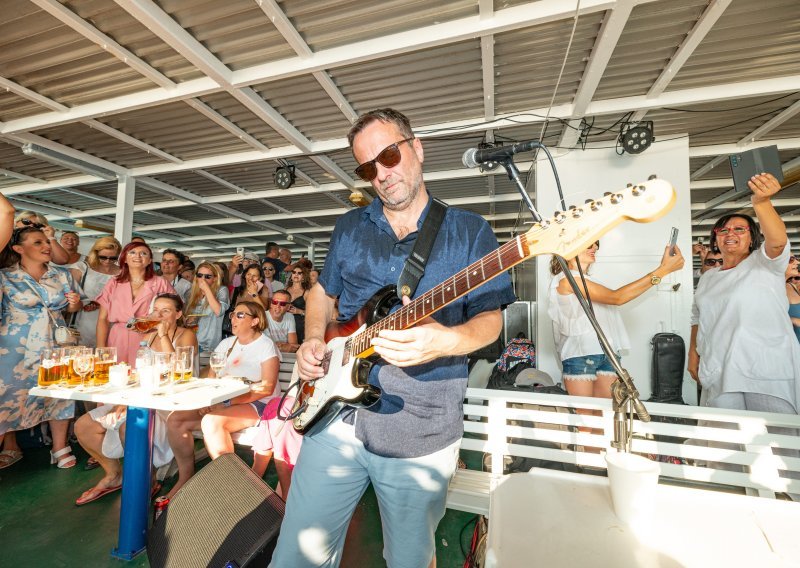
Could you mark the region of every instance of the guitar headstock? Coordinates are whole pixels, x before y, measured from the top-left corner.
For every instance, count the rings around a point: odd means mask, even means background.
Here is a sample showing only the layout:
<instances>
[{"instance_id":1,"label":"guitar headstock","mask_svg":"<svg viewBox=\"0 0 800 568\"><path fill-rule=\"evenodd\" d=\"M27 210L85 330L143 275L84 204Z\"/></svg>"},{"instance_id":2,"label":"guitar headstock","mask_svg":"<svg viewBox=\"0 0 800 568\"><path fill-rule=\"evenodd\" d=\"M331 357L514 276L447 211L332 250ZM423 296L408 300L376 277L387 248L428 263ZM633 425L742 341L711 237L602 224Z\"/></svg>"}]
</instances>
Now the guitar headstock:
<instances>
[{"instance_id":1,"label":"guitar headstock","mask_svg":"<svg viewBox=\"0 0 800 568\"><path fill-rule=\"evenodd\" d=\"M575 207L535 224L524 236L527 241L531 256L541 254L557 254L570 260L607 232L625 220L631 220L642 223L656 220L670 210L676 201L676 193L672 185L664 180L652 179L612 193L606 193L601 199L589 200L581 207Z\"/></svg>"}]
</instances>

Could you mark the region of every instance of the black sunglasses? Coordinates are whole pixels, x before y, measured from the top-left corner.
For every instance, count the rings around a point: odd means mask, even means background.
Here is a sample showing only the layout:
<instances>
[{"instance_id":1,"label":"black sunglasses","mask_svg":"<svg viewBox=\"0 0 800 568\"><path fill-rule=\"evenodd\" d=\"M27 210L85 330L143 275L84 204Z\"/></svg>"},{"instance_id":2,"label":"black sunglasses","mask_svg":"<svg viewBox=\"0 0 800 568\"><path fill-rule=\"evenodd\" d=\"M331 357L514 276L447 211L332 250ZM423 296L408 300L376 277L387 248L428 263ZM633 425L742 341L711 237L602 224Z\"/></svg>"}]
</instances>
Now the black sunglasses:
<instances>
[{"instance_id":1,"label":"black sunglasses","mask_svg":"<svg viewBox=\"0 0 800 568\"><path fill-rule=\"evenodd\" d=\"M10 244L11 246L20 244L21 236L29 232L41 232L41 226L30 225L23 227L14 229L12 232L12 236Z\"/></svg>"},{"instance_id":2,"label":"black sunglasses","mask_svg":"<svg viewBox=\"0 0 800 568\"><path fill-rule=\"evenodd\" d=\"M214 279L214 275L212 274L208 274L202 273L204 274L198 273L196 273L196 277L201 278L208 280Z\"/></svg>"},{"instance_id":3,"label":"black sunglasses","mask_svg":"<svg viewBox=\"0 0 800 568\"><path fill-rule=\"evenodd\" d=\"M40 223L34 222L29 219L21 219L20 221L24 226L25 224L25 228L29 227L37 229L41 229L45 227L45 225Z\"/></svg>"},{"instance_id":4,"label":"black sunglasses","mask_svg":"<svg viewBox=\"0 0 800 568\"><path fill-rule=\"evenodd\" d=\"M116 261L118 260L118 256L109 256L99 255L96 257L100 260L105 261Z\"/></svg>"},{"instance_id":5,"label":"black sunglasses","mask_svg":"<svg viewBox=\"0 0 800 568\"><path fill-rule=\"evenodd\" d=\"M375 159L360 164L354 171L363 181L370 182L378 175L376 162L387 168L393 167L400 163L401 159L401 152L399 146L400 144L414 140L414 136L397 142L390 145L385 148L377 155Z\"/></svg>"},{"instance_id":6,"label":"black sunglasses","mask_svg":"<svg viewBox=\"0 0 800 568\"><path fill-rule=\"evenodd\" d=\"M785 281L789 282L791 281L794 282L800 282L800 276L794 276L789 278Z\"/></svg>"},{"instance_id":7,"label":"black sunglasses","mask_svg":"<svg viewBox=\"0 0 800 568\"><path fill-rule=\"evenodd\" d=\"M717 265L718 264L721 266L723 263L723 259L719 258L721 259L705 259L704 261L704 265L707 266L712 267Z\"/></svg>"}]
</instances>

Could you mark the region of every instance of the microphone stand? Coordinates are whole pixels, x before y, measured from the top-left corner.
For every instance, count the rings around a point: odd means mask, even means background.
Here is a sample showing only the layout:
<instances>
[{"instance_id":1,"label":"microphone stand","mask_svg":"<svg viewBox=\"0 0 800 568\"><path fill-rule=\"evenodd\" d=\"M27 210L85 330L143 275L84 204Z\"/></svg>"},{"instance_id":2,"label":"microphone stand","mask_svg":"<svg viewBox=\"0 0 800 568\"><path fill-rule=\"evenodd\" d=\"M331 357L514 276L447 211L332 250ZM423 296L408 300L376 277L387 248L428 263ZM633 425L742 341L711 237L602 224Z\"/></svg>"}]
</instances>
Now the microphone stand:
<instances>
[{"instance_id":1,"label":"microphone stand","mask_svg":"<svg viewBox=\"0 0 800 568\"><path fill-rule=\"evenodd\" d=\"M612 408L614 412L614 439L610 445L619 451L630 452L633 429L633 412L644 422L649 422L651 418L640 398L637 390L627 370L622 368L618 356L613 350L586 299L579 289L564 257L555 255L563 272L593 328L603 351L611 363L618 377L612 385ZM512 155L497 162L506 168L509 179L513 182L521 195L535 222L541 222L542 218L535 208L520 178L518 169L514 163ZM552 158L545 145L540 145L547 155L552 164Z\"/></svg>"}]
</instances>

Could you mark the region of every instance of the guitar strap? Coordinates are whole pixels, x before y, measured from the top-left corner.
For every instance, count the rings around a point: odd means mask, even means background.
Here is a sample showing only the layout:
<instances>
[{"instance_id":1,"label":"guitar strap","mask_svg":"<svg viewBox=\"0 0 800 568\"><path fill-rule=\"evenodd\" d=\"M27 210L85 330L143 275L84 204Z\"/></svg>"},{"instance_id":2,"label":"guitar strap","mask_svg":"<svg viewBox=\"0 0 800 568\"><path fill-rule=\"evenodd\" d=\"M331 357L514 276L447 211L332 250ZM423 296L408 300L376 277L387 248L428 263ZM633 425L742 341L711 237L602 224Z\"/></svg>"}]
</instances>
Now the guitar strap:
<instances>
[{"instance_id":1,"label":"guitar strap","mask_svg":"<svg viewBox=\"0 0 800 568\"><path fill-rule=\"evenodd\" d=\"M425 268L435 240L448 207L445 203L437 199L433 198L427 215L420 229L414 246L403 267L396 287L398 297L407 296L411 298L415 292L420 280L424 274Z\"/></svg>"}]
</instances>

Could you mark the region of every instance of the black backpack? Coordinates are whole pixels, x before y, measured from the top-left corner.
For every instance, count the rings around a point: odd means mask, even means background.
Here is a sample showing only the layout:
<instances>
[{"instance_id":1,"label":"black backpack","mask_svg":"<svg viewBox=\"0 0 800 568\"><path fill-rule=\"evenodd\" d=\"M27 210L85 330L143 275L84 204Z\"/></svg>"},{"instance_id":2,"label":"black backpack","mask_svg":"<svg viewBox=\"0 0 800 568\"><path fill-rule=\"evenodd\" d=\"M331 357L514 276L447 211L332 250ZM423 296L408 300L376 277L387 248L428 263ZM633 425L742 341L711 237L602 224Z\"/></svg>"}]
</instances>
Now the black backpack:
<instances>
[{"instance_id":1,"label":"black backpack","mask_svg":"<svg viewBox=\"0 0 800 568\"><path fill-rule=\"evenodd\" d=\"M535 368L536 359L534 343L526 338L514 338L506 346L492 371L487 385L487 389L512 390L518 389L515 385L517 375L526 369Z\"/></svg>"}]
</instances>

